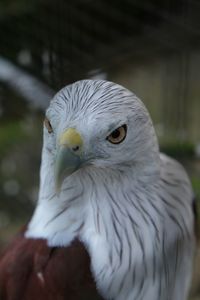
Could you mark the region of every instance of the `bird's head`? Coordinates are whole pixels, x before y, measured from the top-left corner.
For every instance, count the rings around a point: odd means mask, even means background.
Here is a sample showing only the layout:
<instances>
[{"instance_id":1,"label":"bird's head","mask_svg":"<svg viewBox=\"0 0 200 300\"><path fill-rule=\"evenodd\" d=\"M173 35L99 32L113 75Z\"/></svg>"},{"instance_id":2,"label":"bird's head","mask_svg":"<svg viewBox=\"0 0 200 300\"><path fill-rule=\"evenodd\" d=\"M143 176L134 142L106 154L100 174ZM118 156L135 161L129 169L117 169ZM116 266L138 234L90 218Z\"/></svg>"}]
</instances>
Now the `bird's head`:
<instances>
[{"instance_id":1,"label":"bird's head","mask_svg":"<svg viewBox=\"0 0 200 300\"><path fill-rule=\"evenodd\" d=\"M158 148L156 139L149 115L141 101L132 93L121 86L108 81L98 80L83 80L65 87L54 96L46 113L44 124L44 148L45 156L48 156L54 164L54 171L57 188L60 187L64 179L71 175L76 171L80 169L91 167L98 169L111 170L123 172L134 168L140 170L147 167L153 166L152 161L158 157Z\"/></svg>"},{"instance_id":2,"label":"bird's head","mask_svg":"<svg viewBox=\"0 0 200 300\"><path fill-rule=\"evenodd\" d=\"M54 96L46 113L44 124L44 136L40 177L40 187L38 204L26 234L27 237L40 237L48 239L49 245L68 245L78 234L86 240L90 235L90 230L94 226L89 222L94 219L97 224L105 221L96 219L96 211L101 210L107 220L105 224L110 224L113 201L120 202L128 210L131 203L123 196L129 191L130 195L142 186L148 193L156 184L159 172L159 154L157 141L150 117L142 102L130 91L119 85L111 82L99 80L82 80L65 87ZM117 212L120 216L122 212L119 208ZM106 232L108 229L100 229Z\"/></svg>"}]
</instances>

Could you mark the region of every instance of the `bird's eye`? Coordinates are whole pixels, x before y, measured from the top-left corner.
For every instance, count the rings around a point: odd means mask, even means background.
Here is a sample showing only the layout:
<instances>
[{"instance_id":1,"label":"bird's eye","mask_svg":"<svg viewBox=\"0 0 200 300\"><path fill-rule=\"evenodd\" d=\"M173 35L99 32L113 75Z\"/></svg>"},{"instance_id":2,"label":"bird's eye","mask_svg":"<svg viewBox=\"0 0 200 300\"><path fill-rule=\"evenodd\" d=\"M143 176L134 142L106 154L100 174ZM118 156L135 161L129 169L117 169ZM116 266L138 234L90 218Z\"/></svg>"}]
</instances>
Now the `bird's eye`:
<instances>
[{"instance_id":1,"label":"bird's eye","mask_svg":"<svg viewBox=\"0 0 200 300\"><path fill-rule=\"evenodd\" d=\"M122 126L114 130L107 138L107 140L113 144L118 144L120 143L125 139L127 131L127 125L122 125Z\"/></svg>"},{"instance_id":2,"label":"bird's eye","mask_svg":"<svg viewBox=\"0 0 200 300\"><path fill-rule=\"evenodd\" d=\"M51 124L48 118L46 117L45 116L44 123L44 124L50 134L51 132L52 134L53 130Z\"/></svg>"}]
</instances>

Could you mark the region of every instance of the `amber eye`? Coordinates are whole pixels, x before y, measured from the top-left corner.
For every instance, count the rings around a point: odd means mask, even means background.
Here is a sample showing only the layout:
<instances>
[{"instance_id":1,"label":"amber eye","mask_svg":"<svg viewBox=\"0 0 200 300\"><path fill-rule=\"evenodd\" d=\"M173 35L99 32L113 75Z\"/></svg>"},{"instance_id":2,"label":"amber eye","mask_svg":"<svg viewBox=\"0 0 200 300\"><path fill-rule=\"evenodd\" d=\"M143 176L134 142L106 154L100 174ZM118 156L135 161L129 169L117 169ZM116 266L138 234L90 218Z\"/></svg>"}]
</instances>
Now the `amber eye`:
<instances>
[{"instance_id":1,"label":"amber eye","mask_svg":"<svg viewBox=\"0 0 200 300\"><path fill-rule=\"evenodd\" d=\"M51 124L47 117L45 117L44 122L44 124L47 129L49 133L52 133L53 131Z\"/></svg>"},{"instance_id":2,"label":"amber eye","mask_svg":"<svg viewBox=\"0 0 200 300\"><path fill-rule=\"evenodd\" d=\"M127 127L126 125L122 125L122 126L114 130L107 138L107 140L113 144L118 144L120 143L125 139L127 131Z\"/></svg>"}]
</instances>

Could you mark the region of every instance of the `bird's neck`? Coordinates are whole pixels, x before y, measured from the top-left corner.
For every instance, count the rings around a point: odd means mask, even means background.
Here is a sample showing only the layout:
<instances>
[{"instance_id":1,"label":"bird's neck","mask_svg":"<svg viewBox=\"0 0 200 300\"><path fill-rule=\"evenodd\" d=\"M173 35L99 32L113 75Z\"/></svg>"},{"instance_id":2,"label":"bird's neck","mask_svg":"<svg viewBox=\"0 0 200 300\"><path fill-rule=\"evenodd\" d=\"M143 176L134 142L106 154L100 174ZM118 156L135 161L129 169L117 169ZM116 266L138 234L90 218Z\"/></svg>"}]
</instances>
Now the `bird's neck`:
<instances>
[{"instance_id":1,"label":"bird's neck","mask_svg":"<svg viewBox=\"0 0 200 300\"><path fill-rule=\"evenodd\" d=\"M152 207L148 199L148 195L152 195L156 186L157 177L156 172L151 177L151 183L145 184L146 177L136 179L135 173L130 171L126 173L98 169L98 171L92 166L86 169L81 169L68 178L64 181L61 189L60 194L55 193L52 174L52 165L50 161L48 165L43 165L40 191L38 204L26 234L27 237L36 238L46 238L50 246L68 246L75 238L79 238L86 246L90 254L92 266L92 270L96 281L102 291L106 291L110 290L111 294L115 293L115 286L111 286L113 280L120 280L127 274L130 264L135 265L136 271L141 272L136 266L140 266L144 263L137 260L144 259L143 248L148 249L150 256L154 245L152 243L156 234L155 229L147 218L154 218L154 222L157 223L154 206L158 209L160 203L154 203ZM142 247L140 240L145 234L145 239ZM118 279L114 279L112 274L120 274ZM144 211L151 211L151 215L145 215ZM148 260L148 252L144 255Z\"/></svg>"},{"instance_id":2,"label":"bird's neck","mask_svg":"<svg viewBox=\"0 0 200 300\"><path fill-rule=\"evenodd\" d=\"M95 277L96 282L106 299L137 299L138 286L133 291L131 279L135 271L138 282L140 282L140 276L145 273L148 264L153 261L153 257L155 249L159 249L162 229L159 233L157 228L163 228L157 211L162 211L162 207L158 197L156 197L156 189L158 188L159 180L157 176L152 174L151 183L145 182L148 178L143 178L137 181L133 173L133 177L129 176L123 178L121 184L107 180L100 186L96 190L96 198L92 202L92 206L88 215L87 224L83 233L82 238L90 253L93 273ZM151 272L153 267L149 265ZM151 277L151 274L146 275Z\"/></svg>"},{"instance_id":3,"label":"bird's neck","mask_svg":"<svg viewBox=\"0 0 200 300\"><path fill-rule=\"evenodd\" d=\"M60 192L56 192L54 176L54 164L53 160L49 159L42 162L41 168L39 200L36 208L28 228L27 237L47 239L49 244L54 246L67 245L76 237L82 238L85 234L85 229L88 233L88 228L103 234L98 224L100 218L106 219L107 214L117 213L119 219L122 219L124 214L122 207L126 207L134 208L130 201L125 199L125 195L131 195L132 199L137 203L137 192L143 185L146 191L155 184L158 176L157 168L144 167L143 172L141 167L134 166L134 170L123 171L117 172L116 170L102 169L92 166L80 170L64 180ZM105 226L103 230L104 234L108 229L110 221L109 216L106 223L102 221ZM140 172L145 174L140 176Z\"/></svg>"}]
</instances>

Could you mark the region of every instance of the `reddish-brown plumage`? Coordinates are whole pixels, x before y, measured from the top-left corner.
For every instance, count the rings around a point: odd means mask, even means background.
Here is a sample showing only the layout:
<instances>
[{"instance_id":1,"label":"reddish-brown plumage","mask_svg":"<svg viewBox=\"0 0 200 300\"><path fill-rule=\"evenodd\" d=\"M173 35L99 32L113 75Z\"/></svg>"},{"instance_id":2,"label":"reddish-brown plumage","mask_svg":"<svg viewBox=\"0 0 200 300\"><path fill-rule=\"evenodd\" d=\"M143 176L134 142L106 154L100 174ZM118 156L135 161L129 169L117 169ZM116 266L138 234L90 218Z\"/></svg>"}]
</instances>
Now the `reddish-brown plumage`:
<instances>
[{"instance_id":1,"label":"reddish-brown plumage","mask_svg":"<svg viewBox=\"0 0 200 300\"><path fill-rule=\"evenodd\" d=\"M93 300L102 299L98 293L90 270L90 258L83 244L77 240L72 243L69 247L51 248L47 246L46 241L37 239L37 240L23 238L23 231L10 245L1 258L0 263L0 299L3 300L84 300Z\"/></svg>"}]
</instances>

